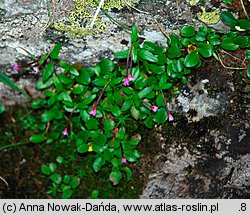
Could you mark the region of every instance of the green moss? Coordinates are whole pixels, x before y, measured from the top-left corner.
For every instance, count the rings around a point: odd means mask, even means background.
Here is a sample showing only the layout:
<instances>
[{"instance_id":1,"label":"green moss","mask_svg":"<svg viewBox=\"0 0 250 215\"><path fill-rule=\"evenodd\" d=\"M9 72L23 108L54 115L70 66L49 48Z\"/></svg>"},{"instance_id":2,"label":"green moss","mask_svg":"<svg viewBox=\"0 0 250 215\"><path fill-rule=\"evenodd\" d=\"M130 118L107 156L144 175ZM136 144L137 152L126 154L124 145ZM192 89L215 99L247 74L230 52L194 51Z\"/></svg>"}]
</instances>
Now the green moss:
<instances>
[{"instance_id":1,"label":"green moss","mask_svg":"<svg viewBox=\"0 0 250 215\"><path fill-rule=\"evenodd\" d=\"M68 20L70 22L61 22L57 23L54 25L55 29L65 32L74 37L83 37L87 35L91 35L104 32L106 28L106 24L102 21L102 17L99 15L96 20L93 28L90 27L91 22L93 18L93 14L91 12L94 8L98 7L97 6L94 0L88 0L84 1L80 0L72 0L75 4L75 10L69 15ZM139 2L139 0L105 0L102 8L106 10L110 10L115 8L119 10L126 6L127 5L132 5ZM95 1L99 3L99 0Z\"/></svg>"}]
</instances>

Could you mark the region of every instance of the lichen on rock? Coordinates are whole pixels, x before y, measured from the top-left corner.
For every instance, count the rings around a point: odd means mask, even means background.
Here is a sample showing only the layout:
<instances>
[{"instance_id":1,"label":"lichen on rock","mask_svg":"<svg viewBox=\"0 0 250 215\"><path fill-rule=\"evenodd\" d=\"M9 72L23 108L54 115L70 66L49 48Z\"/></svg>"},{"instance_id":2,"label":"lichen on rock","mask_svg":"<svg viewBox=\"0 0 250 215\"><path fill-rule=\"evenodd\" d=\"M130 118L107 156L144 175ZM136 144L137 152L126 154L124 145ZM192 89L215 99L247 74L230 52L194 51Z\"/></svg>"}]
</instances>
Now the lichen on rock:
<instances>
[{"instance_id":1,"label":"lichen on rock","mask_svg":"<svg viewBox=\"0 0 250 215\"><path fill-rule=\"evenodd\" d=\"M97 3L99 3L99 1L91 0L72 0L75 4L75 10L71 12L68 18L68 21L61 21L55 24L54 26L57 30L65 32L74 37L82 37L87 35L91 35L104 32L106 28L106 24L102 21L102 17L99 15L95 21L95 26L94 24L93 28L90 26L93 19L93 14L91 13L92 9L97 7ZM139 2L139 0L105 0L103 5L102 8L109 11L115 8L119 10L128 5L132 5Z\"/></svg>"},{"instance_id":2,"label":"lichen on rock","mask_svg":"<svg viewBox=\"0 0 250 215\"><path fill-rule=\"evenodd\" d=\"M205 8L203 7L201 7L202 12L198 13L197 14L198 19L203 22L207 24L215 24L219 22L220 18L220 12L219 10L215 10L210 12L206 12Z\"/></svg>"}]
</instances>

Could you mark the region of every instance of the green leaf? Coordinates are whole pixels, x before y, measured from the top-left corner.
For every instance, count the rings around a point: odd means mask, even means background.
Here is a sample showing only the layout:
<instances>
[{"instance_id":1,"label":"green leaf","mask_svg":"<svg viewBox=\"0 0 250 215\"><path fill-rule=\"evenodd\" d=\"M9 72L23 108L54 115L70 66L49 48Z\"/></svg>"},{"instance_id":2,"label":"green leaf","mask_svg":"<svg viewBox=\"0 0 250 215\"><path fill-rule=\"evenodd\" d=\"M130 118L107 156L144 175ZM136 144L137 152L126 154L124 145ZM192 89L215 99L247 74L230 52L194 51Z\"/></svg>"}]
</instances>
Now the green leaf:
<instances>
[{"instance_id":1,"label":"green leaf","mask_svg":"<svg viewBox=\"0 0 250 215\"><path fill-rule=\"evenodd\" d=\"M99 86L104 86L108 83L108 79L107 78L99 77L97 78L92 82L96 85Z\"/></svg>"},{"instance_id":2,"label":"green leaf","mask_svg":"<svg viewBox=\"0 0 250 215\"><path fill-rule=\"evenodd\" d=\"M123 104L123 98L119 91L115 91L113 94L115 102L120 106Z\"/></svg>"},{"instance_id":3,"label":"green leaf","mask_svg":"<svg viewBox=\"0 0 250 215\"><path fill-rule=\"evenodd\" d=\"M234 27L236 28L236 29L240 31L245 31L250 30L250 20L248 19L241 19L237 22L240 22L238 24L240 25Z\"/></svg>"},{"instance_id":4,"label":"green leaf","mask_svg":"<svg viewBox=\"0 0 250 215\"><path fill-rule=\"evenodd\" d=\"M107 149L106 149L103 154L104 159L108 161L111 161L114 157L113 153L111 152Z\"/></svg>"},{"instance_id":5,"label":"green leaf","mask_svg":"<svg viewBox=\"0 0 250 215\"><path fill-rule=\"evenodd\" d=\"M78 146L77 149L78 153L84 153L88 151L89 147L90 146L86 144L82 144Z\"/></svg>"},{"instance_id":6,"label":"green leaf","mask_svg":"<svg viewBox=\"0 0 250 215\"><path fill-rule=\"evenodd\" d=\"M166 121L168 117L168 115L165 107L163 107L159 109L158 110L154 116L153 121L155 121L157 123L161 124L165 122L166 122Z\"/></svg>"},{"instance_id":7,"label":"green leaf","mask_svg":"<svg viewBox=\"0 0 250 215\"><path fill-rule=\"evenodd\" d=\"M83 68L79 70L79 76L76 77L76 81L82 84L87 85L89 84L91 80L89 75L87 71L88 70L86 70Z\"/></svg>"},{"instance_id":8,"label":"green leaf","mask_svg":"<svg viewBox=\"0 0 250 215\"><path fill-rule=\"evenodd\" d=\"M132 171L129 169L131 168L125 167L125 171L127 175L127 181L130 181L132 177Z\"/></svg>"},{"instance_id":9,"label":"green leaf","mask_svg":"<svg viewBox=\"0 0 250 215\"><path fill-rule=\"evenodd\" d=\"M112 120L105 120L104 123L104 130L109 130L107 131L112 130L115 128L115 122Z\"/></svg>"},{"instance_id":10,"label":"green leaf","mask_svg":"<svg viewBox=\"0 0 250 215\"><path fill-rule=\"evenodd\" d=\"M225 24L231 27L232 28L233 28L238 24L238 20L235 18L234 17L231 13L227 11L223 11L220 15L220 17Z\"/></svg>"},{"instance_id":11,"label":"green leaf","mask_svg":"<svg viewBox=\"0 0 250 215\"><path fill-rule=\"evenodd\" d=\"M226 37L228 38L224 38L222 39L222 43L221 47L226 50L233 51L237 50L239 47L239 45L237 44L235 44L234 38Z\"/></svg>"},{"instance_id":12,"label":"green leaf","mask_svg":"<svg viewBox=\"0 0 250 215\"><path fill-rule=\"evenodd\" d=\"M96 172L100 171L101 167L105 164L105 160L101 157L97 157L99 158L96 158L93 164L93 168L95 172Z\"/></svg>"},{"instance_id":13,"label":"green leaf","mask_svg":"<svg viewBox=\"0 0 250 215\"><path fill-rule=\"evenodd\" d=\"M61 92L63 88L62 83L61 83L56 75L53 75L53 82L56 88L57 93L58 92Z\"/></svg>"},{"instance_id":14,"label":"green leaf","mask_svg":"<svg viewBox=\"0 0 250 215\"><path fill-rule=\"evenodd\" d=\"M24 91L20 88L10 79L9 78L8 76L1 72L0 73L0 82L2 82L7 85L13 89L18 91L20 92L27 97L30 98L30 96Z\"/></svg>"},{"instance_id":15,"label":"green leaf","mask_svg":"<svg viewBox=\"0 0 250 215\"><path fill-rule=\"evenodd\" d=\"M77 85L77 86L73 88L72 93L76 94L79 95L77 94L82 94L85 89L86 91L87 87L80 84Z\"/></svg>"},{"instance_id":16,"label":"green leaf","mask_svg":"<svg viewBox=\"0 0 250 215\"><path fill-rule=\"evenodd\" d=\"M69 72L73 75L78 77L79 75L79 73L77 69L76 69L72 66L69 67Z\"/></svg>"},{"instance_id":17,"label":"green leaf","mask_svg":"<svg viewBox=\"0 0 250 215\"><path fill-rule=\"evenodd\" d=\"M123 104L121 110L122 111L124 112L125 111L129 110L133 103L133 101L131 100L126 100Z\"/></svg>"},{"instance_id":18,"label":"green leaf","mask_svg":"<svg viewBox=\"0 0 250 215\"><path fill-rule=\"evenodd\" d=\"M141 135L139 134L135 134L137 135L134 135L131 137L130 144L135 146L138 145L141 140Z\"/></svg>"},{"instance_id":19,"label":"green leaf","mask_svg":"<svg viewBox=\"0 0 250 215\"><path fill-rule=\"evenodd\" d=\"M138 120L140 115L140 111L136 109L134 105L130 108L130 110L132 117L136 120Z\"/></svg>"},{"instance_id":20,"label":"green leaf","mask_svg":"<svg viewBox=\"0 0 250 215\"><path fill-rule=\"evenodd\" d=\"M96 129L98 129L98 124L99 124L97 120L92 118L90 119L86 122L86 127L91 130Z\"/></svg>"},{"instance_id":21,"label":"green leaf","mask_svg":"<svg viewBox=\"0 0 250 215\"><path fill-rule=\"evenodd\" d=\"M67 76L63 74L59 74L58 77L61 83L66 85L72 83L72 80L67 77Z\"/></svg>"},{"instance_id":22,"label":"green leaf","mask_svg":"<svg viewBox=\"0 0 250 215\"><path fill-rule=\"evenodd\" d=\"M179 73L183 70L184 66L183 65L183 60L182 62L179 58L178 60L173 60L172 63L172 67L175 72Z\"/></svg>"},{"instance_id":23,"label":"green leaf","mask_svg":"<svg viewBox=\"0 0 250 215\"><path fill-rule=\"evenodd\" d=\"M126 130L125 132L125 127L122 127L122 129L121 127L116 135L116 138L120 140L123 140L125 136Z\"/></svg>"},{"instance_id":24,"label":"green leaf","mask_svg":"<svg viewBox=\"0 0 250 215\"><path fill-rule=\"evenodd\" d=\"M250 60L250 49L247 49L246 52L246 59L249 60Z\"/></svg>"},{"instance_id":25,"label":"green leaf","mask_svg":"<svg viewBox=\"0 0 250 215\"><path fill-rule=\"evenodd\" d=\"M99 63L101 70L101 71L103 74L107 74L111 73L114 69L115 66L113 61L108 59L104 59Z\"/></svg>"},{"instance_id":26,"label":"green leaf","mask_svg":"<svg viewBox=\"0 0 250 215\"><path fill-rule=\"evenodd\" d=\"M70 183L71 179L72 178L68 175L65 175L63 178L63 183L68 184Z\"/></svg>"},{"instance_id":27,"label":"green leaf","mask_svg":"<svg viewBox=\"0 0 250 215\"><path fill-rule=\"evenodd\" d=\"M180 34L181 32L181 36L186 37L191 37L195 35L195 28L192 26L186 26L182 27Z\"/></svg>"},{"instance_id":28,"label":"green leaf","mask_svg":"<svg viewBox=\"0 0 250 215\"><path fill-rule=\"evenodd\" d=\"M39 89L44 89L50 87L53 83L53 78L52 77L48 79L48 82L47 80L44 84L42 80L40 80L37 82L36 83L36 88Z\"/></svg>"},{"instance_id":29,"label":"green leaf","mask_svg":"<svg viewBox=\"0 0 250 215\"><path fill-rule=\"evenodd\" d=\"M43 83L45 83L53 73L54 71L54 63L53 62L49 62L47 66L45 67L42 77Z\"/></svg>"},{"instance_id":30,"label":"green leaf","mask_svg":"<svg viewBox=\"0 0 250 215\"><path fill-rule=\"evenodd\" d=\"M131 40L132 43L136 42L138 38L138 34L137 29L135 25L132 26Z\"/></svg>"},{"instance_id":31,"label":"green leaf","mask_svg":"<svg viewBox=\"0 0 250 215\"><path fill-rule=\"evenodd\" d=\"M159 81L159 85L160 89L165 90L163 89L167 89L168 85L167 87L167 75L165 74L163 75L162 75Z\"/></svg>"},{"instance_id":32,"label":"green leaf","mask_svg":"<svg viewBox=\"0 0 250 215\"><path fill-rule=\"evenodd\" d=\"M72 196L74 191L71 189L68 189L64 190L62 195L62 199L68 199Z\"/></svg>"},{"instance_id":33,"label":"green leaf","mask_svg":"<svg viewBox=\"0 0 250 215\"><path fill-rule=\"evenodd\" d=\"M142 90L139 92L138 93L139 98L142 99L149 95L151 92L153 88L153 86L149 87L147 87Z\"/></svg>"},{"instance_id":34,"label":"green leaf","mask_svg":"<svg viewBox=\"0 0 250 215\"><path fill-rule=\"evenodd\" d=\"M110 181L114 184L112 185L116 185L119 184L120 181L122 177L122 175L120 171L116 171L114 172L113 170L109 176Z\"/></svg>"},{"instance_id":35,"label":"green leaf","mask_svg":"<svg viewBox=\"0 0 250 215\"><path fill-rule=\"evenodd\" d=\"M193 50L185 57L184 64L186 67L192 67L196 66L199 62L200 61L198 53L197 55L195 50Z\"/></svg>"},{"instance_id":36,"label":"green leaf","mask_svg":"<svg viewBox=\"0 0 250 215\"><path fill-rule=\"evenodd\" d=\"M158 60L157 56L156 56L147 50L143 49L139 49L141 50L138 50L138 55L141 59L146 60L152 62L157 62Z\"/></svg>"},{"instance_id":37,"label":"green leaf","mask_svg":"<svg viewBox=\"0 0 250 215\"><path fill-rule=\"evenodd\" d=\"M91 194L91 197L95 199L98 198L99 194L100 193L96 190L93 190Z\"/></svg>"},{"instance_id":38,"label":"green leaf","mask_svg":"<svg viewBox=\"0 0 250 215\"><path fill-rule=\"evenodd\" d=\"M177 46L171 46L171 47L167 49L167 55L170 59L177 58L181 56L181 51L179 47Z\"/></svg>"},{"instance_id":39,"label":"green leaf","mask_svg":"<svg viewBox=\"0 0 250 215\"><path fill-rule=\"evenodd\" d=\"M56 110L52 109L51 110L44 112L41 116L41 121L46 123L47 122L51 121L52 120L58 116L58 113L61 117L62 115L62 113Z\"/></svg>"},{"instance_id":40,"label":"green leaf","mask_svg":"<svg viewBox=\"0 0 250 215\"><path fill-rule=\"evenodd\" d=\"M50 163L49 167L51 171L52 172L53 172L57 169L57 165L54 163Z\"/></svg>"},{"instance_id":41,"label":"green leaf","mask_svg":"<svg viewBox=\"0 0 250 215\"><path fill-rule=\"evenodd\" d=\"M93 143L96 145L102 146L106 143L107 139L105 135L103 134L101 134L93 138Z\"/></svg>"},{"instance_id":42,"label":"green leaf","mask_svg":"<svg viewBox=\"0 0 250 215\"><path fill-rule=\"evenodd\" d=\"M42 135L34 135L30 137L30 141L33 143L39 143L43 142L46 138Z\"/></svg>"},{"instance_id":43,"label":"green leaf","mask_svg":"<svg viewBox=\"0 0 250 215\"><path fill-rule=\"evenodd\" d=\"M88 130L83 130L79 132L78 135L78 139L79 139L82 141L80 142L84 144L87 143L88 139L90 135L90 131Z\"/></svg>"},{"instance_id":44,"label":"green leaf","mask_svg":"<svg viewBox=\"0 0 250 215\"><path fill-rule=\"evenodd\" d=\"M0 103L0 114L1 114L5 111L5 107L4 104Z\"/></svg>"},{"instance_id":45,"label":"green leaf","mask_svg":"<svg viewBox=\"0 0 250 215\"><path fill-rule=\"evenodd\" d=\"M233 0L223 0L223 2L228 4L232 4Z\"/></svg>"},{"instance_id":46,"label":"green leaf","mask_svg":"<svg viewBox=\"0 0 250 215\"><path fill-rule=\"evenodd\" d=\"M80 183L80 178L76 176L74 176L71 181L70 184L71 188L74 189L78 187Z\"/></svg>"},{"instance_id":47,"label":"green leaf","mask_svg":"<svg viewBox=\"0 0 250 215\"><path fill-rule=\"evenodd\" d=\"M211 57L213 52L213 48L212 45L205 43L200 43L198 44L198 48L197 50L202 56L208 58L206 57Z\"/></svg>"},{"instance_id":48,"label":"green leaf","mask_svg":"<svg viewBox=\"0 0 250 215\"><path fill-rule=\"evenodd\" d=\"M147 128L153 128L153 117L146 117L148 118L144 121L144 125L145 124Z\"/></svg>"},{"instance_id":49,"label":"green leaf","mask_svg":"<svg viewBox=\"0 0 250 215\"><path fill-rule=\"evenodd\" d=\"M220 40L220 36L214 33L212 33L208 35L208 38L209 42L212 46L219 45L221 43Z\"/></svg>"},{"instance_id":50,"label":"green leaf","mask_svg":"<svg viewBox=\"0 0 250 215\"><path fill-rule=\"evenodd\" d=\"M144 88L147 84L147 79L144 77L139 77L135 82L135 88L140 90L140 89Z\"/></svg>"},{"instance_id":51,"label":"green leaf","mask_svg":"<svg viewBox=\"0 0 250 215\"><path fill-rule=\"evenodd\" d=\"M111 113L116 117L119 117L121 115L121 111L119 107L116 105L112 105L111 109Z\"/></svg>"},{"instance_id":52,"label":"green leaf","mask_svg":"<svg viewBox=\"0 0 250 215\"><path fill-rule=\"evenodd\" d=\"M196 40L200 42L207 40L206 39L207 32L205 32L200 29L198 30L200 31L198 31L196 36L195 37Z\"/></svg>"},{"instance_id":53,"label":"green leaf","mask_svg":"<svg viewBox=\"0 0 250 215\"><path fill-rule=\"evenodd\" d=\"M59 173L55 173L51 175L50 178L55 184L60 184L62 182L62 178L60 174Z\"/></svg>"},{"instance_id":54,"label":"green leaf","mask_svg":"<svg viewBox=\"0 0 250 215\"><path fill-rule=\"evenodd\" d=\"M125 59L129 56L128 55L129 50L125 50L114 54L114 58L121 59Z\"/></svg>"},{"instance_id":55,"label":"green leaf","mask_svg":"<svg viewBox=\"0 0 250 215\"><path fill-rule=\"evenodd\" d=\"M164 104L164 100L162 94L161 93L157 95L156 101L156 105L159 107L163 106Z\"/></svg>"},{"instance_id":56,"label":"green leaf","mask_svg":"<svg viewBox=\"0 0 250 215\"><path fill-rule=\"evenodd\" d=\"M60 164L62 164L64 160L64 158L60 156L57 156L56 161Z\"/></svg>"},{"instance_id":57,"label":"green leaf","mask_svg":"<svg viewBox=\"0 0 250 215\"><path fill-rule=\"evenodd\" d=\"M51 59L54 59L52 60L57 59L59 58L59 53L61 49L61 45L60 44L56 44L50 54Z\"/></svg>"},{"instance_id":58,"label":"green leaf","mask_svg":"<svg viewBox=\"0 0 250 215\"><path fill-rule=\"evenodd\" d=\"M247 47L249 44L250 46L249 39L250 41L250 37L238 36L234 39L234 43L239 45L239 47L243 49Z\"/></svg>"},{"instance_id":59,"label":"green leaf","mask_svg":"<svg viewBox=\"0 0 250 215\"><path fill-rule=\"evenodd\" d=\"M41 169L42 173L46 175L50 175L52 172L50 168L46 165L43 164L41 167Z\"/></svg>"}]
</instances>

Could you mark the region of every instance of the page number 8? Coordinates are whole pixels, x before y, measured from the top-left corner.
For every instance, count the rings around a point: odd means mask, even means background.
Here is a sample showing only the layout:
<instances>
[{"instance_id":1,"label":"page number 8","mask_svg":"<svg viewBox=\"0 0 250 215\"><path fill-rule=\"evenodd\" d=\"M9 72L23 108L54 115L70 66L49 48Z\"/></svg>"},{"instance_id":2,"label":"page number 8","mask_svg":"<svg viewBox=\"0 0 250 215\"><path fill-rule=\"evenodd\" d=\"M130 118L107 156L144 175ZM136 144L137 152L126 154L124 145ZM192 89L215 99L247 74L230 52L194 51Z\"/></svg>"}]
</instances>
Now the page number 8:
<instances>
[{"instance_id":1,"label":"page number 8","mask_svg":"<svg viewBox=\"0 0 250 215\"><path fill-rule=\"evenodd\" d=\"M241 203L241 207L240 211L246 211L246 203Z\"/></svg>"}]
</instances>

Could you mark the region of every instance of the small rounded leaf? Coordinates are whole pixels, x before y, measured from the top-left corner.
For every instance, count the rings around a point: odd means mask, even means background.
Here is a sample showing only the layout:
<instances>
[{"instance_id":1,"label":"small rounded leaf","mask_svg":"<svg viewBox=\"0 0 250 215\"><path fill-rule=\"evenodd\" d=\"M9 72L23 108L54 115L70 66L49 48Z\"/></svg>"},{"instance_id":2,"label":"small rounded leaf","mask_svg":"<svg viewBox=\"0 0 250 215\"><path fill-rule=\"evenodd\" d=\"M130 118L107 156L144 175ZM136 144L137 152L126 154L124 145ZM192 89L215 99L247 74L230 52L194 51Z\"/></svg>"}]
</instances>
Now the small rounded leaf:
<instances>
[{"instance_id":1,"label":"small rounded leaf","mask_svg":"<svg viewBox=\"0 0 250 215\"><path fill-rule=\"evenodd\" d=\"M186 67L192 67L196 66L199 62L200 61L199 56L194 49L193 51L192 51L185 57L184 64Z\"/></svg>"},{"instance_id":2,"label":"small rounded leaf","mask_svg":"<svg viewBox=\"0 0 250 215\"><path fill-rule=\"evenodd\" d=\"M39 143L43 142L46 138L42 135L34 135L30 137L30 141L33 143Z\"/></svg>"},{"instance_id":3,"label":"small rounded leaf","mask_svg":"<svg viewBox=\"0 0 250 215\"><path fill-rule=\"evenodd\" d=\"M195 30L193 26L184 26L181 30L181 36L187 37L191 37L195 35Z\"/></svg>"}]
</instances>

